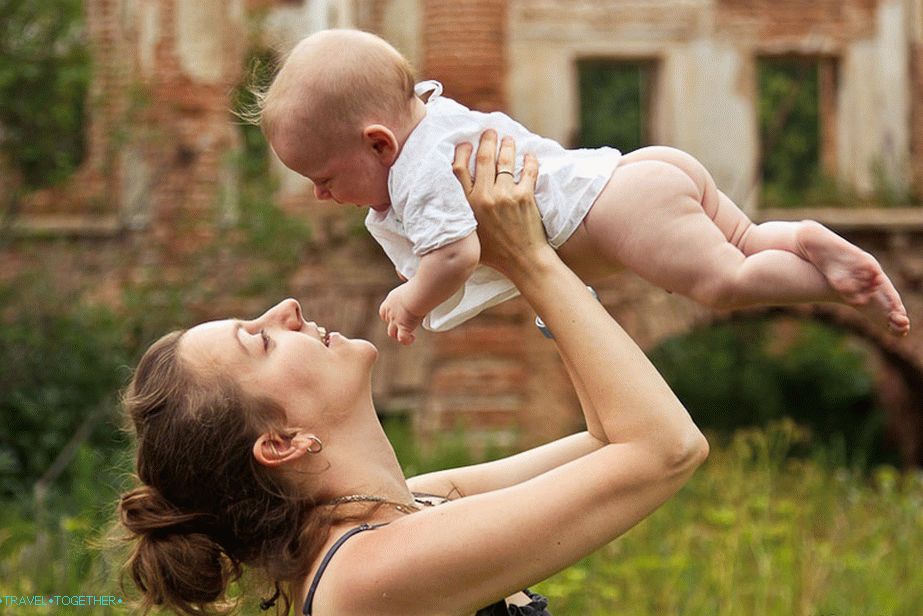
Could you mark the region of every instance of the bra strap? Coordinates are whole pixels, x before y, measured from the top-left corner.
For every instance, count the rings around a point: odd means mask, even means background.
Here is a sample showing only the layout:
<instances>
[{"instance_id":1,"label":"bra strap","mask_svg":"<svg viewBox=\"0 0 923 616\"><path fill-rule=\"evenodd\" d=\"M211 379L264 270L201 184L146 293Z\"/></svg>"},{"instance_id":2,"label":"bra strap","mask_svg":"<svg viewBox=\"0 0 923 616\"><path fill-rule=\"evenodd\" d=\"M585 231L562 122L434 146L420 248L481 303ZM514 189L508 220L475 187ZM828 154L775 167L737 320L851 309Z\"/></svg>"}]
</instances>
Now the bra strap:
<instances>
[{"instance_id":1,"label":"bra strap","mask_svg":"<svg viewBox=\"0 0 923 616\"><path fill-rule=\"evenodd\" d=\"M378 528L386 524L379 524L373 525L367 524L363 524L359 526L351 529L342 535L333 545L325 555L312 581L303 609L303 614L307 616L311 616L313 600L317 587L321 577L333 556L346 540L361 532Z\"/></svg>"}]
</instances>

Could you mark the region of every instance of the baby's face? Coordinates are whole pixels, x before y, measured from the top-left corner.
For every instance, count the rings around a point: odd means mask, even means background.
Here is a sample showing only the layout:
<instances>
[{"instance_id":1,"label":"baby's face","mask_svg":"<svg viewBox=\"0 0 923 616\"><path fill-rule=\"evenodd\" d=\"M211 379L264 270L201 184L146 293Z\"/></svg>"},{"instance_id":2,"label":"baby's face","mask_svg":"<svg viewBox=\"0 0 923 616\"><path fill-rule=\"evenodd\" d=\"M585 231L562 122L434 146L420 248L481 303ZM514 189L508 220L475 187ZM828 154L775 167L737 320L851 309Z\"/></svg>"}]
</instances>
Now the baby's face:
<instances>
[{"instance_id":1,"label":"baby's face","mask_svg":"<svg viewBox=\"0 0 923 616\"><path fill-rule=\"evenodd\" d=\"M340 204L353 204L359 207L367 206L378 211L386 211L390 206L390 198L388 190L388 178L389 168L371 153L358 146L351 148L322 147L315 156L306 155L298 144L273 144L274 148L282 161L286 166L311 180L314 184L315 197L321 200L332 200Z\"/></svg>"}]
</instances>

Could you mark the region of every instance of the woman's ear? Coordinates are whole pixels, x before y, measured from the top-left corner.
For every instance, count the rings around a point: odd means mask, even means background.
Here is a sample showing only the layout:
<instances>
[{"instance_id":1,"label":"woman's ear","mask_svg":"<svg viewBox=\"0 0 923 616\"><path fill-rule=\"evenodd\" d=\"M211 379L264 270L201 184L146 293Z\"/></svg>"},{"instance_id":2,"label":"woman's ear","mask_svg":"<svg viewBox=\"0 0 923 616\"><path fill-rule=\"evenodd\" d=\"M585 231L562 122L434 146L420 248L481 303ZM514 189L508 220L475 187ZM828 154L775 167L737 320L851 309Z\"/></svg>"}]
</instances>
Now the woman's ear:
<instances>
[{"instance_id":1,"label":"woman's ear","mask_svg":"<svg viewBox=\"0 0 923 616\"><path fill-rule=\"evenodd\" d=\"M276 467L299 458L306 453L307 449L301 441L296 441L296 438L282 436L278 434L264 433L259 436L253 446L253 455L260 464L269 467Z\"/></svg>"},{"instance_id":2,"label":"woman's ear","mask_svg":"<svg viewBox=\"0 0 923 616\"><path fill-rule=\"evenodd\" d=\"M379 124L373 124L365 127L363 131L363 143L383 165L390 167L396 159L398 154L399 146L397 139L392 131L388 128Z\"/></svg>"}]
</instances>

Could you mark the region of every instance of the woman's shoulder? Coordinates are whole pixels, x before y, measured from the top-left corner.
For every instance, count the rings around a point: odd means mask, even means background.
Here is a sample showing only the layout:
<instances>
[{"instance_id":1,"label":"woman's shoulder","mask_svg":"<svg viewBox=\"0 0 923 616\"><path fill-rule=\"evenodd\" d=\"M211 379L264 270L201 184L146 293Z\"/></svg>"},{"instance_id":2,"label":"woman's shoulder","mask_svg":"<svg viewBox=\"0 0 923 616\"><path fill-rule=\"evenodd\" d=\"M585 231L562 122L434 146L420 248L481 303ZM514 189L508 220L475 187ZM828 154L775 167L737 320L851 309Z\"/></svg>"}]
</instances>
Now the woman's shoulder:
<instances>
[{"instance_id":1,"label":"woman's shoulder","mask_svg":"<svg viewBox=\"0 0 923 616\"><path fill-rule=\"evenodd\" d=\"M363 549L361 535L368 531L378 530L386 524L358 524L354 521L331 525L327 538L321 547L308 574L294 590L296 614L301 614L306 603L310 600L313 608L322 605L328 608L336 606L339 596L350 591L357 569L355 564L368 558L367 550Z\"/></svg>"}]
</instances>

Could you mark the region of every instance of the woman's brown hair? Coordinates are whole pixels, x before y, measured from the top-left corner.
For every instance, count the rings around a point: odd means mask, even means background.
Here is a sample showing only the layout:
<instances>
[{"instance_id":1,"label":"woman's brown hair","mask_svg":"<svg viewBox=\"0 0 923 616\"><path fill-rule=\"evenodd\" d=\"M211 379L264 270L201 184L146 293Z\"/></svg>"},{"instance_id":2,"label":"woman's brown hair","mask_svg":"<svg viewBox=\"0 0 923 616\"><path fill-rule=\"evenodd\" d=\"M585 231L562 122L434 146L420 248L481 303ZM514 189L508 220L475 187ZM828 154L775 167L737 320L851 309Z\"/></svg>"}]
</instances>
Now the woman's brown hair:
<instances>
[{"instance_id":1,"label":"woman's brown hair","mask_svg":"<svg viewBox=\"0 0 923 616\"><path fill-rule=\"evenodd\" d=\"M117 513L133 545L125 570L140 590L142 614L157 605L182 614L224 613L231 604L225 595L229 584L240 578L244 566L257 568L283 599L277 609L289 613L291 584L304 578L330 527L329 516L254 459L251 447L261 433L281 430L285 419L284 410L274 402L245 395L230 377L193 373L178 354L182 331L168 334L153 344L141 359L121 403L135 435L138 486L121 495Z\"/></svg>"}]
</instances>

